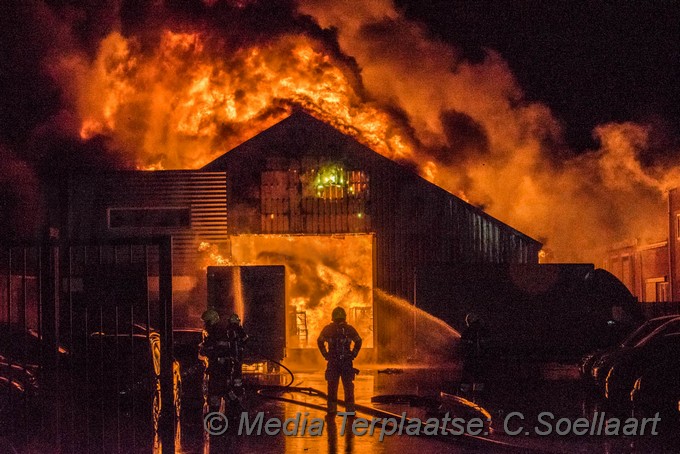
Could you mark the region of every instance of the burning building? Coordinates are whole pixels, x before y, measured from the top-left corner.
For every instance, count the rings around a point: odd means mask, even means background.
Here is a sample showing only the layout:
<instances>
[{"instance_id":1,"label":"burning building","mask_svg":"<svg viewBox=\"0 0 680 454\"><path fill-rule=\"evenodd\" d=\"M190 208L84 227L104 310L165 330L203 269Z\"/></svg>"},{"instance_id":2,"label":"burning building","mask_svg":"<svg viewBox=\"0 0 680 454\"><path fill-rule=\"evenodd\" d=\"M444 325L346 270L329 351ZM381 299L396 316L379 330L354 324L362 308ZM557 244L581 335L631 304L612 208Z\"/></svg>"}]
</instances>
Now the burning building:
<instances>
[{"instance_id":1,"label":"burning building","mask_svg":"<svg viewBox=\"0 0 680 454\"><path fill-rule=\"evenodd\" d=\"M69 233L72 238L104 237L146 234L172 234L175 239L176 289L187 295L176 299L176 304L189 304L186 315L194 320L206 304L202 291L206 265L286 265L286 343L289 349L309 349L335 305L344 305L348 310L350 321L358 327L368 349L393 353L407 351L409 339L393 304L375 304L376 291L404 302L415 302L415 274L419 268L439 263L477 264L486 263L537 264L541 244L417 175L411 168L382 156L342 132L300 110L197 170L118 172L105 177L80 176L71 184Z\"/></svg>"}]
</instances>

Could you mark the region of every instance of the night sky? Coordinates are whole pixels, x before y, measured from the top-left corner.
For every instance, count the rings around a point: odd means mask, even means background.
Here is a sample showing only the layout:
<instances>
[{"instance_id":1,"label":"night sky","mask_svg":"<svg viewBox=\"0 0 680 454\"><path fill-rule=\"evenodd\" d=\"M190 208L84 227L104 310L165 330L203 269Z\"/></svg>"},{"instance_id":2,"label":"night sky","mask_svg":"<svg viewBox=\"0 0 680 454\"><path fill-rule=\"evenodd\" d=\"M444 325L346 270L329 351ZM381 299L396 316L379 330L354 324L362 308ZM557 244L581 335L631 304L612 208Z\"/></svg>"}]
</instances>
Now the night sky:
<instances>
[{"instance_id":1,"label":"night sky","mask_svg":"<svg viewBox=\"0 0 680 454\"><path fill-rule=\"evenodd\" d=\"M484 48L496 49L506 59L529 99L546 103L565 125L568 143L575 149L594 148L591 132L595 125L611 121L634 121L652 124L676 138L680 133L680 2L674 1L512 1L482 0L468 1L396 0L408 17L424 23L433 35L460 48L470 59L480 59Z\"/></svg>"}]
</instances>

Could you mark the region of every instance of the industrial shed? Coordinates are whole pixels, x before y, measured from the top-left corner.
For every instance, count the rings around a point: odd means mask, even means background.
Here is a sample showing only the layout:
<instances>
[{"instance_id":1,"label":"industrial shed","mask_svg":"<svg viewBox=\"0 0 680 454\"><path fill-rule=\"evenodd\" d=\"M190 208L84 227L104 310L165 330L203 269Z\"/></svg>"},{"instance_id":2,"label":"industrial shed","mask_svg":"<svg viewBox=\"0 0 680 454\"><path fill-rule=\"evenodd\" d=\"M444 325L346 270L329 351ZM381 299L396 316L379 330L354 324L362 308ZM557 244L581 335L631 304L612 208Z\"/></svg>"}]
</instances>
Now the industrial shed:
<instances>
[{"instance_id":1,"label":"industrial shed","mask_svg":"<svg viewBox=\"0 0 680 454\"><path fill-rule=\"evenodd\" d=\"M537 264L541 244L419 176L412 169L384 157L325 123L299 110L289 117L221 156L204 167L204 171L225 172L227 176L228 230L234 241L242 243L241 237L282 235L287 236L350 236L373 235L373 269L374 287L411 303L415 301L415 273L420 267L440 263L494 263ZM374 321L377 345L407 352L409 347L397 347L405 342L404 327L384 322L397 318L390 305L376 305Z\"/></svg>"},{"instance_id":2,"label":"industrial shed","mask_svg":"<svg viewBox=\"0 0 680 454\"><path fill-rule=\"evenodd\" d=\"M375 233L376 286L388 292L407 299L412 299L414 269L425 263L537 263L541 244L419 176L411 169L384 157L325 123L301 111L297 111L291 116L233 149L204 167L203 171L218 171L227 173L228 227L230 234L277 233L304 234ZM323 182L322 178L337 178L337 182Z\"/></svg>"},{"instance_id":3,"label":"industrial shed","mask_svg":"<svg viewBox=\"0 0 680 454\"><path fill-rule=\"evenodd\" d=\"M332 308L342 304L365 341L366 357L397 358L413 349L409 309L415 300L417 270L436 264L537 264L541 244L417 175L412 168L390 160L325 123L299 110L289 117L214 160L201 170L120 172L94 177L86 175L71 179L69 194L69 237L76 240L173 234L174 287L185 295L175 295L176 313L185 315L183 322L195 323L209 296L205 294L206 266L286 266L286 344L289 356L314 350L316 336L329 319Z\"/></svg>"}]
</instances>

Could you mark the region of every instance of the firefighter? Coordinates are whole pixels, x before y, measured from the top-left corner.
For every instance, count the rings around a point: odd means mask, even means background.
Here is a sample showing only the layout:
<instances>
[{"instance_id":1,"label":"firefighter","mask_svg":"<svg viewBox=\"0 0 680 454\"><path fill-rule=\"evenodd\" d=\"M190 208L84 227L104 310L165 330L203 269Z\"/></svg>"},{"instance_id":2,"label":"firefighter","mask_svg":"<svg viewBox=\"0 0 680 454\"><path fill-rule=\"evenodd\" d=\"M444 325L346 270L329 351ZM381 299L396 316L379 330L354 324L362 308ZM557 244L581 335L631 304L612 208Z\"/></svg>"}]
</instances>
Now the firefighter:
<instances>
[{"instance_id":1,"label":"firefighter","mask_svg":"<svg viewBox=\"0 0 680 454\"><path fill-rule=\"evenodd\" d=\"M222 399L226 401L228 412L234 415L239 414L242 409L242 402L244 394L242 375L243 349L248 337L241 325L240 317L236 314L232 314L228 319L221 318L215 309L210 308L201 316L205 324L204 338L199 351L200 356L206 360L207 398L210 411L219 411Z\"/></svg>"},{"instance_id":2,"label":"firefighter","mask_svg":"<svg viewBox=\"0 0 680 454\"><path fill-rule=\"evenodd\" d=\"M317 340L318 347L327 364L325 375L328 385L328 410L328 415L335 415L337 411L337 397L339 382L342 378L347 412L355 412L354 391L354 377L359 371L353 367L353 360L357 357L362 345L362 340L354 327L346 323L346 313L343 308L337 307L332 312L332 322L323 328Z\"/></svg>"},{"instance_id":3,"label":"firefighter","mask_svg":"<svg viewBox=\"0 0 680 454\"><path fill-rule=\"evenodd\" d=\"M461 390L467 392L471 390L474 392L482 392L484 387L485 361L489 339L487 333L486 328L482 319L474 313L468 313L465 319L466 328L461 335L461 339L463 350L463 365Z\"/></svg>"}]
</instances>

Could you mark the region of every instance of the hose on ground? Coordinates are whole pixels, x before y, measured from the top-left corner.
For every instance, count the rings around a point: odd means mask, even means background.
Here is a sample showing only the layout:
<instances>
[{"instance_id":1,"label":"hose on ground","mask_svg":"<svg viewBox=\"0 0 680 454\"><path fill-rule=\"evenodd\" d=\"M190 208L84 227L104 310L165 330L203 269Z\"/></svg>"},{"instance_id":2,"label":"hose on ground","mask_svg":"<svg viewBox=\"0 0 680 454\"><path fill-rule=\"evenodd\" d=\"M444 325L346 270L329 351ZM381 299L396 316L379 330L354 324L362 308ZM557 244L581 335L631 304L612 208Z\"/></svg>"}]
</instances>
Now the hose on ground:
<instances>
[{"instance_id":1,"label":"hose on ground","mask_svg":"<svg viewBox=\"0 0 680 454\"><path fill-rule=\"evenodd\" d=\"M258 395L268 399L289 403L325 412L328 406L301 401L290 397L283 397L278 393L300 393L326 399L327 394L317 389L309 387L293 387L295 375L288 367L270 358L253 348L252 350L266 360L286 370L290 376L290 381L285 385L271 385L259 384L256 391ZM468 443L476 445L482 444L486 447L490 447L508 452L530 452L539 453L543 451L525 446L518 446L500 440L496 440L486 437L464 434L460 436L438 435L434 438L447 442ZM391 428L403 419L405 424L409 424L412 420L401 415L372 407L359 404L355 404L356 410L374 417L381 418L385 426ZM475 405L473 409L490 418L489 414L481 407ZM450 400L453 396L442 392L439 397ZM346 407L345 401L338 400L339 404ZM380 396L374 396L372 400L380 400Z\"/></svg>"}]
</instances>

